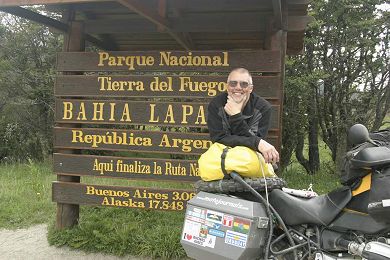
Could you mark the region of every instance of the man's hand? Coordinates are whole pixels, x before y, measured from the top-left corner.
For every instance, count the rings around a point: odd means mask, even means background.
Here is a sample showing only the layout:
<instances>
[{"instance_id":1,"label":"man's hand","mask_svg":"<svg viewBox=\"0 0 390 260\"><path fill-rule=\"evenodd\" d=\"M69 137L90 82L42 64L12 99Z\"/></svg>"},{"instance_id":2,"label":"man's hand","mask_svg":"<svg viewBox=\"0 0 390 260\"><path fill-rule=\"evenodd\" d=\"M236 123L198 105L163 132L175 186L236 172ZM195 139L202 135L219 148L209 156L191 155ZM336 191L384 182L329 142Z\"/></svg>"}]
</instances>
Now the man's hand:
<instances>
[{"instance_id":1,"label":"man's hand","mask_svg":"<svg viewBox=\"0 0 390 260\"><path fill-rule=\"evenodd\" d=\"M239 102L234 101L232 97L228 96L226 105L224 107L225 112L230 116L236 115L242 111L248 97L245 97Z\"/></svg>"},{"instance_id":2,"label":"man's hand","mask_svg":"<svg viewBox=\"0 0 390 260\"><path fill-rule=\"evenodd\" d=\"M269 143L262 139L261 139L258 146L258 149L262 154L264 158L266 163L271 163L273 164L279 162L279 154L273 145L269 144Z\"/></svg>"}]
</instances>

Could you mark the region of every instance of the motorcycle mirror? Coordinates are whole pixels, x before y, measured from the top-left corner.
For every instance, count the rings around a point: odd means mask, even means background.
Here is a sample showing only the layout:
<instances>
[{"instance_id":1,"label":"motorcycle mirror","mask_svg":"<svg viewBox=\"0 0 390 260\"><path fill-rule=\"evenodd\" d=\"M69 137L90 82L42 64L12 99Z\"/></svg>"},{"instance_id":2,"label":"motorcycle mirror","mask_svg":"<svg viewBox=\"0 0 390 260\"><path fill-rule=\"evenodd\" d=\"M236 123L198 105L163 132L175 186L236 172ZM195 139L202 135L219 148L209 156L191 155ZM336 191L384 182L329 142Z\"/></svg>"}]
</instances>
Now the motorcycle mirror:
<instances>
[{"instance_id":1,"label":"motorcycle mirror","mask_svg":"<svg viewBox=\"0 0 390 260\"><path fill-rule=\"evenodd\" d=\"M376 145L373 140L369 137L369 133L367 129L364 125L360 124L354 124L349 130L348 135L348 139L349 143L353 145L357 145L361 144L365 142L368 142L376 146Z\"/></svg>"}]
</instances>

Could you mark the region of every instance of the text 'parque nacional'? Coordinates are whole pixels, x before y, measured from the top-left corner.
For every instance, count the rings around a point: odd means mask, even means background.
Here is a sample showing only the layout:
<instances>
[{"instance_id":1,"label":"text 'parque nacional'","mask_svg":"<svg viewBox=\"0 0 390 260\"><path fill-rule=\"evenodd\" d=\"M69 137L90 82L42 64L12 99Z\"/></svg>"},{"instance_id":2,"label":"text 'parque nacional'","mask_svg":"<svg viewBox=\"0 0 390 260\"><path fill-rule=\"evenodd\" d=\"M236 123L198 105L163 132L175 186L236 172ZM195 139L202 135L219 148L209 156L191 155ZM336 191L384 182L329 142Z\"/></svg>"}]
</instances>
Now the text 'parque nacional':
<instances>
[{"instance_id":1,"label":"text 'parque nacional'","mask_svg":"<svg viewBox=\"0 0 390 260\"><path fill-rule=\"evenodd\" d=\"M191 52L189 52L185 55L177 56L168 51L160 51L158 58L151 55L130 55L126 56L112 55L107 52L99 52L98 55L99 55L98 66L101 67L107 66L110 67L116 66L120 67L123 66L127 66L129 71L135 70L139 67L165 66L174 67L191 67L195 66L204 67L229 67L228 52L223 52L219 55L195 55Z\"/></svg>"}]
</instances>

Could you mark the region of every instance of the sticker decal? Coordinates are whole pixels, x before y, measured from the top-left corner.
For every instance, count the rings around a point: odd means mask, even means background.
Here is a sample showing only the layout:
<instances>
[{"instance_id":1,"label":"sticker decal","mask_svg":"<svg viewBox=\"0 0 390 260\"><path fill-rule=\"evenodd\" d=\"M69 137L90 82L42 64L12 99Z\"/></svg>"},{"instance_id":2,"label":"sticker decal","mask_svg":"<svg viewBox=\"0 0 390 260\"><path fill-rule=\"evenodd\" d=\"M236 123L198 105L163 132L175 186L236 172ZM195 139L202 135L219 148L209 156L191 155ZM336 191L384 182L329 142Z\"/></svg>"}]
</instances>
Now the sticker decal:
<instances>
[{"instance_id":1,"label":"sticker decal","mask_svg":"<svg viewBox=\"0 0 390 260\"><path fill-rule=\"evenodd\" d=\"M193 242L192 243L202 246L204 246L204 243L206 239L198 236L194 236L193 238Z\"/></svg>"},{"instance_id":2,"label":"sticker decal","mask_svg":"<svg viewBox=\"0 0 390 260\"><path fill-rule=\"evenodd\" d=\"M206 238L208 234L209 230L208 231L208 226L204 225L201 225L200 232L200 237Z\"/></svg>"},{"instance_id":3,"label":"sticker decal","mask_svg":"<svg viewBox=\"0 0 390 260\"><path fill-rule=\"evenodd\" d=\"M192 211L189 210L187 211L185 216L187 217L188 216L192 216Z\"/></svg>"},{"instance_id":4,"label":"sticker decal","mask_svg":"<svg viewBox=\"0 0 390 260\"><path fill-rule=\"evenodd\" d=\"M216 229L220 229L222 226L222 224L215 223L210 221L205 221L205 223L203 223L211 228Z\"/></svg>"},{"instance_id":5,"label":"sticker decal","mask_svg":"<svg viewBox=\"0 0 390 260\"><path fill-rule=\"evenodd\" d=\"M233 224L233 231L240 232L238 233L248 234L249 232L250 225L250 221L248 220L243 219L239 218L235 218Z\"/></svg>"},{"instance_id":6,"label":"sticker decal","mask_svg":"<svg viewBox=\"0 0 390 260\"><path fill-rule=\"evenodd\" d=\"M210 221L208 221L206 220L204 224L212 228L213 228L215 223L214 223Z\"/></svg>"},{"instance_id":7,"label":"sticker decal","mask_svg":"<svg viewBox=\"0 0 390 260\"><path fill-rule=\"evenodd\" d=\"M206 210L199 209L197 208L193 208L193 211L189 211L192 216L204 219L206 218Z\"/></svg>"},{"instance_id":8,"label":"sticker decal","mask_svg":"<svg viewBox=\"0 0 390 260\"><path fill-rule=\"evenodd\" d=\"M196 244L202 246L204 246L204 244L206 240L206 239L195 235L187 234L189 233L184 233L183 236L183 240L187 241L188 242Z\"/></svg>"},{"instance_id":9,"label":"sticker decal","mask_svg":"<svg viewBox=\"0 0 390 260\"><path fill-rule=\"evenodd\" d=\"M224 238L225 236L225 232L224 232L220 230L213 229L209 229L208 233L211 235L218 237Z\"/></svg>"},{"instance_id":10,"label":"sticker decal","mask_svg":"<svg viewBox=\"0 0 390 260\"><path fill-rule=\"evenodd\" d=\"M184 233L183 238L183 239L188 241L192 241L193 235L186 233Z\"/></svg>"},{"instance_id":11,"label":"sticker decal","mask_svg":"<svg viewBox=\"0 0 390 260\"><path fill-rule=\"evenodd\" d=\"M210 210L207 210L206 219L212 222L214 222L220 224L222 223L222 220L224 215L223 213Z\"/></svg>"},{"instance_id":12,"label":"sticker decal","mask_svg":"<svg viewBox=\"0 0 390 260\"><path fill-rule=\"evenodd\" d=\"M211 235L208 235L203 245L206 247L214 248L215 247L216 237Z\"/></svg>"},{"instance_id":13,"label":"sticker decal","mask_svg":"<svg viewBox=\"0 0 390 260\"><path fill-rule=\"evenodd\" d=\"M233 217L231 216L225 215L223 218L222 224L225 226L230 227L232 227L233 223Z\"/></svg>"},{"instance_id":14,"label":"sticker decal","mask_svg":"<svg viewBox=\"0 0 390 260\"><path fill-rule=\"evenodd\" d=\"M227 244L229 244L237 247L244 248L246 247L247 238L248 236L244 234L228 230L226 233L225 242Z\"/></svg>"},{"instance_id":15,"label":"sticker decal","mask_svg":"<svg viewBox=\"0 0 390 260\"><path fill-rule=\"evenodd\" d=\"M186 219L184 225L182 239L183 237L183 240L193 243L196 236L199 236L201 227L201 224L196 222L191 221Z\"/></svg>"},{"instance_id":16,"label":"sticker decal","mask_svg":"<svg viewBox=\"0 0 390 260\"><path fill-rule=\"evenodd\" d=\"M189 220L204 224L205 222L205 220L197 217L187 215L186 217L186 221L187 219Z\"/></svg>"},{"instance_id":17,"label":"sticker decal","mask_svg":"<svg viewBox=\"0 0 390 260\"><path fill-rule=\"evenodd\" d=\"M220 229L221 228L221 224L214 223L213 227L216 229Z\"/></svg>"},{"instance_id":18,"label":"sticker decal","mask_svg":"<svg viewBox=\"0 0 390 260\"><path fill-rule=\"evenodd\" d=\"M208 247L214 248L215 246L216 237L208 234L208 227L197 222L192 221L186 219L185 222L183 230L182 239L188 242L199 245L199 246Z\"/></svg>"}]
</instances>

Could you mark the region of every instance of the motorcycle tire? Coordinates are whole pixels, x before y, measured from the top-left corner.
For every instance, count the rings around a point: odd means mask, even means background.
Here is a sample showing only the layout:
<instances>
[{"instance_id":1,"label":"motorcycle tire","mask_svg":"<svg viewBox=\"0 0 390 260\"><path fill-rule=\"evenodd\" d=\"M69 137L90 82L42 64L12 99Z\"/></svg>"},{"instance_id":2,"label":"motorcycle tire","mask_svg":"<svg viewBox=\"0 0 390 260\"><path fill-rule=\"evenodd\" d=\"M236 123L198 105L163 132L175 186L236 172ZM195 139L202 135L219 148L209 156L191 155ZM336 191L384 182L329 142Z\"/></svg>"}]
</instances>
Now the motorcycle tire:
<instances>
[{"instance_id":1,"label":"motorcycle tire","mask_svg":"<svg viewBox=\"0 0 390 260\"><path fill-rule=\"evenodd\" d=\"M222 193L226 194L244 192L248 192L249 190L241 185L240 183L236 182L232 179L221 179L223 180L211 181L207 181L199 180L194 184L196 192L197 193L201 191L212 193ZM274 189L280 189L287 186L286 181L282 179L277 177L271 178L244 178L245 182L247 183L258 192L264 192L267 186L267 190L270 191Z\"/></svg>"}]
</instances>

